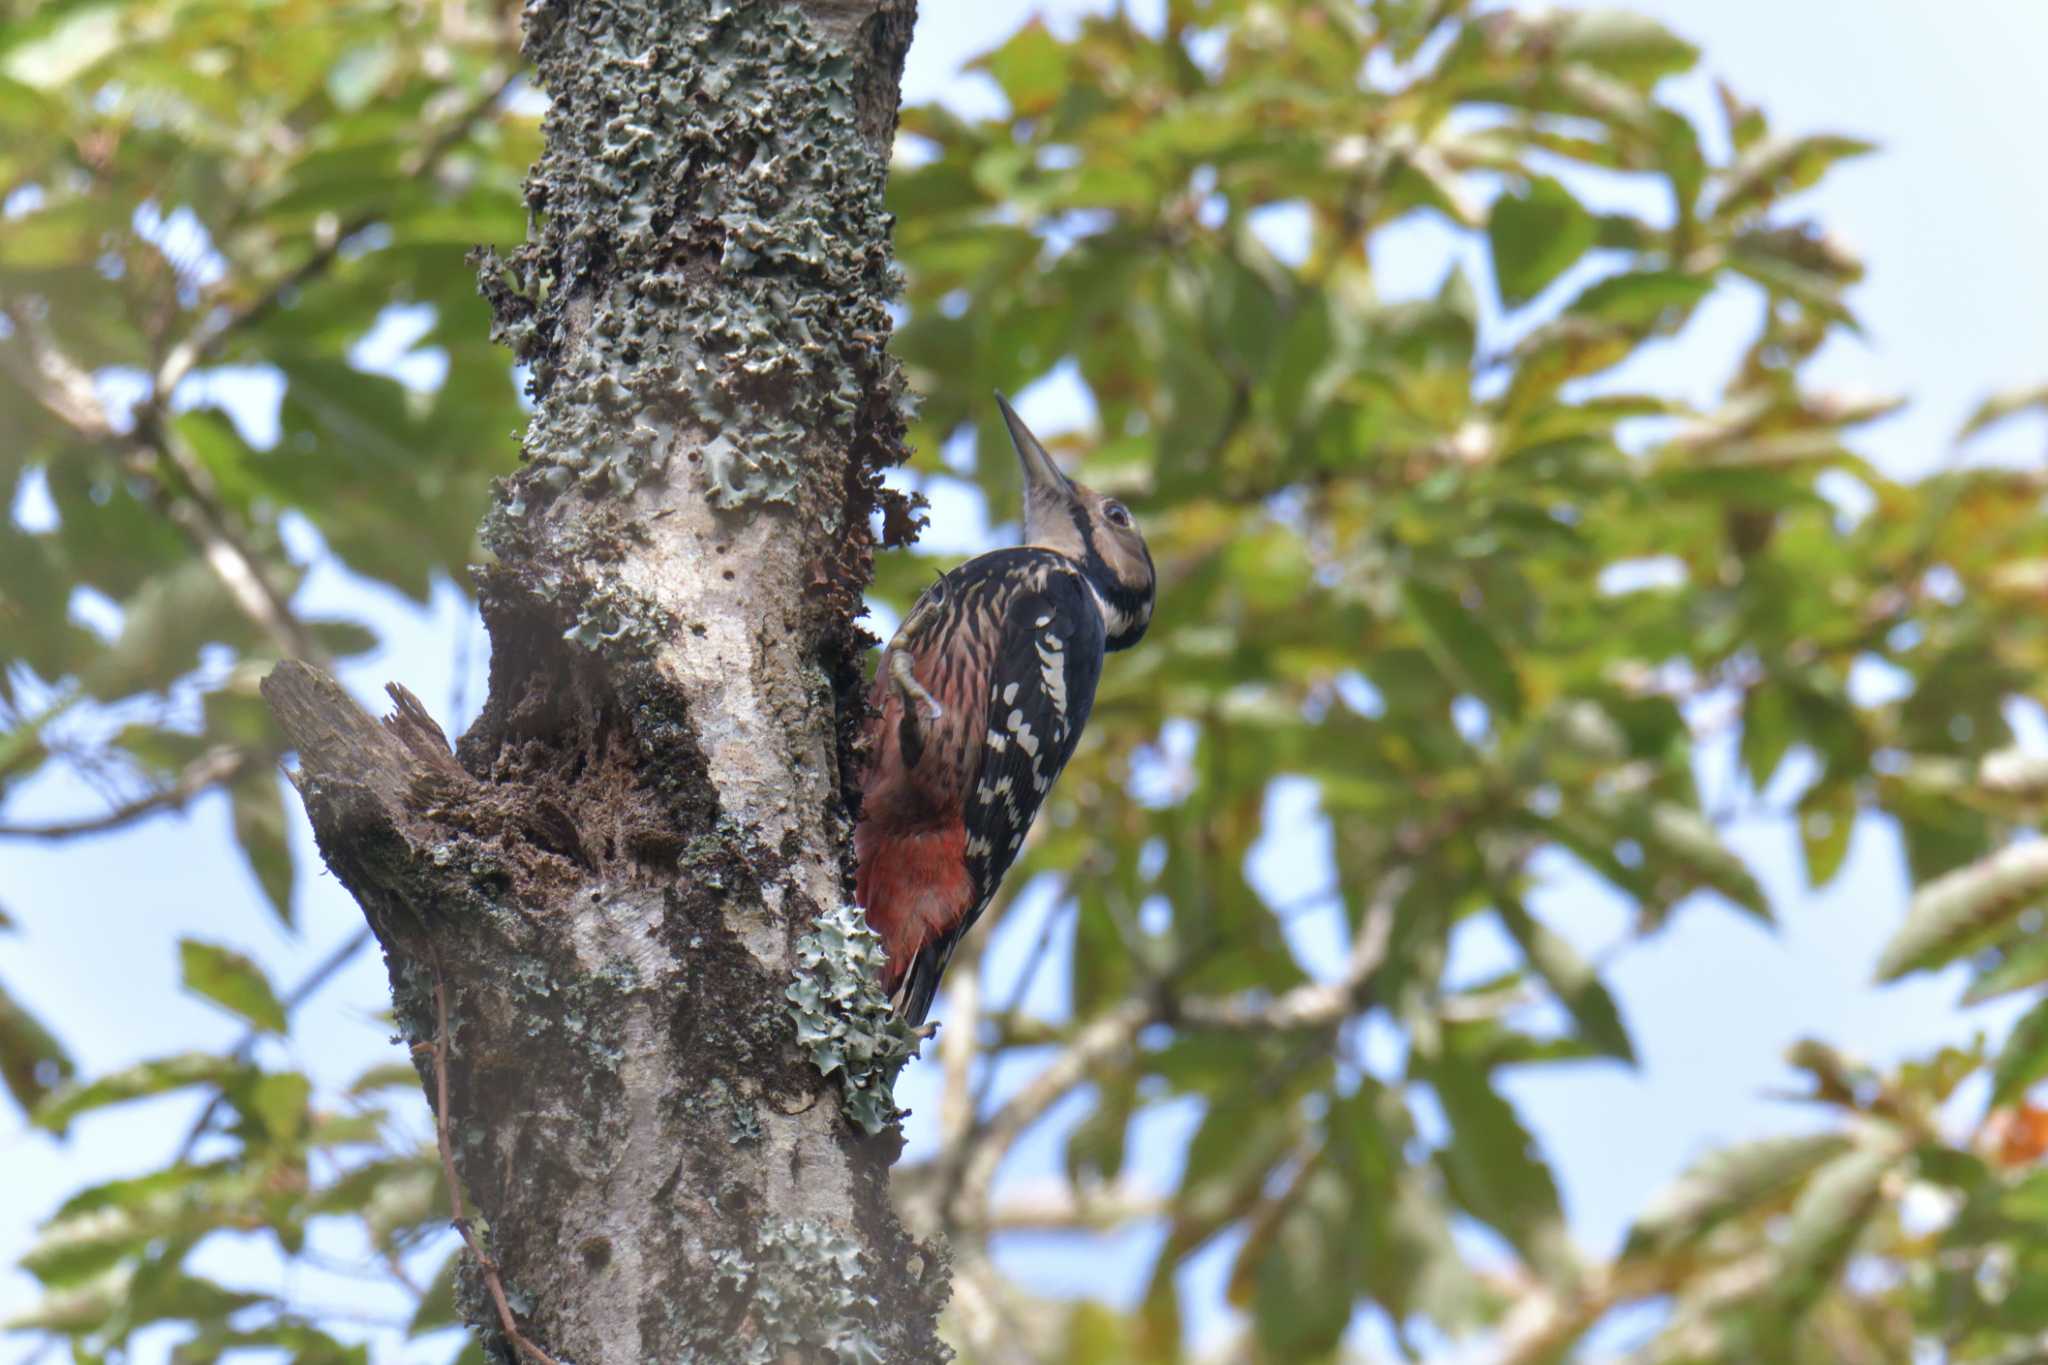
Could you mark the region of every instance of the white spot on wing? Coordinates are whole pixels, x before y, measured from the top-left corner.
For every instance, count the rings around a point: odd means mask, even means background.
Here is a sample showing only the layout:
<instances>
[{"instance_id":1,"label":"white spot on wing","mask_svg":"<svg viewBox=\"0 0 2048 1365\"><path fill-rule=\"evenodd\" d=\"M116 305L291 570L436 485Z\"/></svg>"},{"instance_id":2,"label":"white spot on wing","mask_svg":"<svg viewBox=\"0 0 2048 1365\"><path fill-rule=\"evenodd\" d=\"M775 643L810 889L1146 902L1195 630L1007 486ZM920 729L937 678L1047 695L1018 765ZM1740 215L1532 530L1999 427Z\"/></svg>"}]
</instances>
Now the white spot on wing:
<instances>
[{"instance_id":1,"label":"white spot on wing","mask_svg":"<svg viewBox=\"0 0 2048 1365\"><path fill-rule=\"evenodd\" d=\"M1054 717L1063 721L1068 709L1064 661L1056 642L1049 651L1045 642L1041 642L1038 650L1041 666L1041 677Z\"/></svg>"}]
</instances>

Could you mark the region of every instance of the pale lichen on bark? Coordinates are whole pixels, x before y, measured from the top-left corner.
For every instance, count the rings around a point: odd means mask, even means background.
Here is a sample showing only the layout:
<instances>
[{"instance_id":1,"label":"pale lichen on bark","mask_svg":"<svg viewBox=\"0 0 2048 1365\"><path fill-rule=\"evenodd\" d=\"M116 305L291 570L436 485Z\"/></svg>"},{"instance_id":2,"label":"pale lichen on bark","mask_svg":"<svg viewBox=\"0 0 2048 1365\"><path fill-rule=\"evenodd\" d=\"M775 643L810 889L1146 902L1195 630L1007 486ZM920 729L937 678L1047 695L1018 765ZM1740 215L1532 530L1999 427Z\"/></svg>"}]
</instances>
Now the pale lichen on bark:
<instances>
[{"instance_id":1,"label":"pale lichen on bark","mask_svg":"<svg viewBox=\"0 0 2048 1365\"><path fill-rule=\"evenodd\" d=\"M785 993L800 1045L822 1074L839 1079L842 1107L848 1118L872 1136L896 1124L904 1114L894 1102L893 1084L902 1067L918 1053L918 1035L895 1011L881 984L887 951L858 907L842 903L822 911L797 943L798 971Z\"/></svg>"},{"instance_id":2,"label":"pale lichen on bark","mask_svg":"<svg viewBox=\"0 0 2048 1365\"><path fill-rule=\"evenodd\" d=\"M454 759L412 730L309 719L344 707L293 670L275 688L324 855L363 904L387 949L401 1030L415 1043L431 1037L433 970L445 974L451 1007L450 1104L461 1178L490 1222L491 1249L526 1334L561 1361L941 1359L933 1329L944 1271L896 1225L886 1182L897 1139L863 1135L841 1115L837 1089L798 1048L785 994L798 973L798 938L847 897L848 774L861 703L863 636L853 622L873 554L872 511L897 535L912 516L880 490L880 471L902 457L903 384L885 349L894 281L882 193L911 0L556 0L527 8L529 54L552 101L529 191L533 239L482 269L501 335L529 365L536 406L521 471L502 485L485 534L498 559L478 583L493 642L491 696ZM355 739L323 744L324 725Z\"/></svg>"}]
</instances>

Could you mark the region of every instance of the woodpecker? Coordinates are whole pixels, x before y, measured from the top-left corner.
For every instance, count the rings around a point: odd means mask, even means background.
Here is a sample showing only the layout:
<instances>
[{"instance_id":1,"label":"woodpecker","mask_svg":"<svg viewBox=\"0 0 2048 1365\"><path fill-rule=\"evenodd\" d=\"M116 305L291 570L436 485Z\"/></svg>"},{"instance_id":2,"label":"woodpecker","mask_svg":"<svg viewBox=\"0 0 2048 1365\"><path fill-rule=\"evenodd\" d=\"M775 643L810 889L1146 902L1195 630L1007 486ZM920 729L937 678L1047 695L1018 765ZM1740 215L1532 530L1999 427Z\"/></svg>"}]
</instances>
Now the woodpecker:
<instances>
[{"instance_id":1,"label":"woodpecker","mask_svg":"<svg viewBox=\"0 0 2048 1365\"><path fill-rule=\"evenodd\" d=\"M914 1027L922 1024L956 945L992 899L1089 717L1105 653L1133 647L1145 634L1154 608L1155 572L1144 538L1123 503L1069 480L1000 394L996 397L1023 471L1023 544L982 554L940 576L917 600L879 659L871 694L869 761L862 788L862 816L856 831L857 899L888 952L884 983L896 1010Z\"/></svg>"}]
</instances>

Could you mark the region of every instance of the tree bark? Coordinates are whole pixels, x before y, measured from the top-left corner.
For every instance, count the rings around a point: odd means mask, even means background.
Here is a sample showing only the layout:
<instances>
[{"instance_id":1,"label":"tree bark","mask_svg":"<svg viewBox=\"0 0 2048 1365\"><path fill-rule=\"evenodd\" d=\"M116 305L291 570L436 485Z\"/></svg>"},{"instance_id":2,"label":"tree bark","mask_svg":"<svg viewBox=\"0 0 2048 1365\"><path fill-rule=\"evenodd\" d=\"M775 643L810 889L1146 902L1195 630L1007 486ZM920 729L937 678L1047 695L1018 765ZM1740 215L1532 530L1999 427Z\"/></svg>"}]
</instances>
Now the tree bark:
<instances>
[{"instance_id":1,"label":"tree bark","mask_svg":"<svg viewBox=\"0 0 2048 1365\"><path fill-rule=\"evenodd\" d=\"M435 1097L436 980L447 992L447 1128L462 1183L488 1223L487 1256L522 1336L559 1362L941 1360L933 1323L946 1292L942 1256L907 1239L890 1206L887 1173L901 1145L893 1126L870 1138L841 1111L845 1076L827 1078L798 1039L788 992L807 970L869 991L857 935L804 936L847 911L851 776L868 639L853 623L870 570L876 509L891 540L909 535L913 511L881 490L880 471L903 458L903 382L884 350L893 280L882 191L915 0L537 0L527 8L527 49L553 102L528 190L533 236L508 257L479 256L499 333L528 365L537 406L518 473L501 484L484 532L497 560L478 580L493 647L489 702L455 754L410 696L379 726L313 667L286 663L264 689L301 762L296 777L326 861L356 896L387 952L398 1022ZM515 1359L478 1265L468 1266L464 1309L500 1358Z\"/></svg>"}]
</instances>

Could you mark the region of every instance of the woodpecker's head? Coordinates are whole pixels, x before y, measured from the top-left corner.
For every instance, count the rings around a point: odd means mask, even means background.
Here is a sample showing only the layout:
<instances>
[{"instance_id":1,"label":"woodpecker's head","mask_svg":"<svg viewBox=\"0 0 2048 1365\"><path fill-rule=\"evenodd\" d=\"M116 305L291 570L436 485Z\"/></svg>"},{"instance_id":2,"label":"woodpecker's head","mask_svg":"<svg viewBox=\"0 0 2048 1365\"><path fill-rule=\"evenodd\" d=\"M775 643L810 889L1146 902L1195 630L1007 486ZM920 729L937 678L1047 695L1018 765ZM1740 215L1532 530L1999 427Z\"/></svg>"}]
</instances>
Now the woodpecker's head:
<instances>
[{"instance_id":1,"label":"woodpecker's head","mask_svg":"<svg viewBox=\"0 0 2048 1365\"><path fill-rule=\"evenodd\" d=\"M1024 543L1057 551L1076 561L1095 591L1103 611L1110 651L1134 646L1146 632L1154 606L1155 572L1146 543L1129 510L1118 500L1078 484L1064 475L1001 394L996 395L1024 472Z\"/></svg>"}]
</instances>

